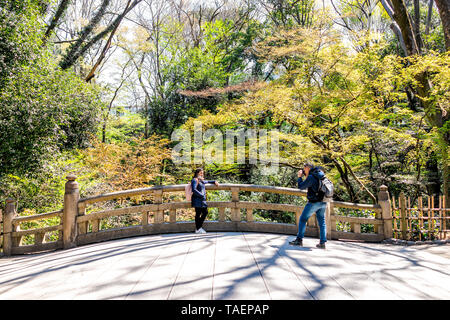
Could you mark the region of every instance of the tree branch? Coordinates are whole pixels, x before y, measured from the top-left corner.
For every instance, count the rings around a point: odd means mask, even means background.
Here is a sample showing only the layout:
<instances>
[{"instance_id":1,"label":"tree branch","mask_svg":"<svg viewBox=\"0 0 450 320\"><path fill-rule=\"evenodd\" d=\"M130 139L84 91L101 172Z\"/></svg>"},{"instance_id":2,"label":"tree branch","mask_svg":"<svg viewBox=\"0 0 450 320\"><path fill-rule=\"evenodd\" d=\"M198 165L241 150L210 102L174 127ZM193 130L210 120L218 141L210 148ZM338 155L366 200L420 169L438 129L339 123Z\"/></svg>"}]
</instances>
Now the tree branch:
<instances>
[{"instance_id":1,"label":"tree branch","mask_svg":"<svg viewBox=\"0 0 450 320\"><path fill-rule=\"evenodd\" d=\"M340 159L344 165L349 171L352 176L363 189L367 192L374 202L375 203L377 203L377 199L367 188L360 180L355 174L351 168L351 166L347 163L343 157L344 156L339 156Z\"/></svg>"},{"instance_id":2,"label":"tree branch","mask_svg":"<svg viewBox=\"0 0 450 320\"><path fill-rule=\"evenodd\" d=\"M120 24L116 24L109 37L99 57L87 76L85 80L87 82L88 82L95 76L95 72L105 57L107 52L111 46L112 40ZM132 0L128 0L127 4L124 11L126 12Z\"/></svg>"},{"instance_id":3,"label":"tree branch","mask_svg":"<svg viewBox=\"0 0 450 320\"><path fill-rule=\"evenodd\" d=\"M59 5L57 10L51 21L51 22L46 31L43 37L43 43L47 43L46 42L51 33L56 27L59 21L63 16L67 10L68 7L71 1L72 0L62 0Z\"/></svg>"},{"instance_id":4,"label":"tree branch","mask_svg":"<svg viewBox=\"0 0 450 320\"><path fill-rule=\"evenodd\" d=\"M119 26L124 17L138 4L143 0L134 0L132 4L120 15L104 30L95 36L81 48L81 43L76 43L61 63L61 68L66 69L72 66L78 58L84 55L84 53L105 36ZM92 30L87 29L91 23L83 30L83 36L79 38L84 41ZM110 0L103 0L103 4L105 3L109 3ZM87 34L84 36L85 32Z\"/></svg>"}]
</instances>

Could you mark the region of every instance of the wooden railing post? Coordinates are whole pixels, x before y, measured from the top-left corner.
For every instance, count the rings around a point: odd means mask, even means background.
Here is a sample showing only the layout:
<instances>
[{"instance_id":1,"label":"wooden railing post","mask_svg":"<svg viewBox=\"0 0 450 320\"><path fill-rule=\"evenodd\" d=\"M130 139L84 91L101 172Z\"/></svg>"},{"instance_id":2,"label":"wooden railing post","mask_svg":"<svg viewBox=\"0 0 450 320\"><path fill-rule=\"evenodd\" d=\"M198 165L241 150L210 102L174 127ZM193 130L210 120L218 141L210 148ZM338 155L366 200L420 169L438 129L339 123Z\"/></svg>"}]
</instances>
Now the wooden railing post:
<instances>
[{"instance_id":1,"label":"wooden railing post","mask_svg":"<svg viewBox=\"0 0 450 320\"><path fill-rule=\"evenodd\" d=\"M77 223L78 225L77 231L77 235L82 234L86 234L88 231L88 222L83 222L81 223ZM84 216L86 215L86 205L85 203L81 203L78 207L77 217ZM98 221L93 221L92 222L92 232L97 232L98 230L95 225L97 223L98 226Z\"/></svg>"},{"instance_id":2,"label":"wooden railing post","mask_svg":"<svg viewBox=\"0 0 450 320\"><path fill-rule=\"evenodd\" d=\"M298 230L299 224L299 220L302 212L301 210L297 210L296 212L295 210L295 216L296 226Z\"/></svg>"},{"instance_id":3,"label":"wooden railing post","mask_svg":"<svg viewBox=\"0 0 450 320\"><path fill-rule=\"evenodd\" d=\"M332 239L331 234L331 233L336 231L336 217L334 201L332 200L331 199L329 210L330 208L330 219L329 223L330 225L329 229L330 239Z\"/></svg>"},{"instance_id":4,"label":"wooden railing post","mask_svg":"<svg viewBox=\"0 0 450 320\"><path fill-rule=\"evenodd\" d=\"M176 209L172 209L170 210L169 211L169 223L176 223Z\"/></svg>"},{"instance_id":5,"label":"wooden railing post","mask_svg":"<svg viewBox=\"0 0 450 320\"><path fill-rule=\"evenodd\" d=\"M381 217L383 221L383 226L382 230L383 230L384 239L392 238L393 236L392 215L392 210L391 203L388 191L388 187L384 185L381 185L378 194L378 204L380 205L381 209Z\"/></svg>"},{"instance_id":6,"label":"wooden railing post","mask_svg":"<svg viewBox=\"0 0 450 320\"><path fill-rule=\"evenodd\" d=\"M149 212L147 211L143 211L141 214L141 225L145 226L148 225L148 220Z\"/></svg>"},{"instance_id":7,"label":"wooden railing post","mask_svg":"<svg viewBox=\"0 0 450 320\"><path fill-rule=\"evenodd\" d=\"M44 240L45 233L41 232L35 234L34 244L37 245L37 244L41 244L45 241Z\"/></svg>"},{"instance_id":8,"label":"wooden railing post","mask_svg":"<svg viewBox=\"0 0 450 320\"><path fill-rule=\"evenodd\" d=\"M22 245L22 236L14 237L13 235L12 240L12 247L18 247ZM12 227L12 233L17 232L21 230L20 227L20 223L14 222L13 220ZM17 217L17 213L16 212L15 217Z\"/></svg>"},{"instance_id":9,"label":"wooden railing post","mask_svg":"<svg viewBox=\"0 0 450 320\"><path fill-rule=\"evenodd\" d=\"M331 238L331 216L333 208L332 205L332 199L330 198L324 198L324 200L326 203L325 221L326 223L326 237L329 241ZM317 227L319 230L320 233L320 230L318 225L317 223Z\"/></svg>"},{"instance_id":10,"label":"wooden railing post","mask_svg":"<svg viewBox=\"0 0 450 320\"><path fill-rule=\"evenodd\" d=\"M253 209L249 208L247 209L246 210L246 218L247 222L253 222L254 220L253 213Z\"/></svg>"},{"instance_id":11,"label":"wooden railing post","mask_svg":"<svg viewBox=\"0 0 450 320\"><path fill-rule=\"evenodd\" d=\"M164 212L161 210L157 210L155 213L154 219L154 223L157 224L163 223L164 221ZM162 203L162 199L163 189L161 189L155 191L155 199L154 197L155 204L160 204Z\"/></svg>"},{"instance_id":12,"label":"wooden railing post","mask_svg":"<svg viewBox=\"0 0 450 320\"><path fill-rule=\"evenodd\" d=\"M219 222L224 222L225 220L225 208L223 207L219 207L218 209L219 213L218 218Z\"/></svg>"},{"instance_id":13,"label":"wooden railing post","mask_svg":"<svg viewBox=\"0 0 450 320\"><path fill-rule=\"evenodd\" d=\"M66 182L65 187L64 203L63 214L63 248L66 249L76 247L77 227L78 203L79 197L79 188L78 184L74 175L70 175L66 177L68 181Z\"/></svg>"},{"instance_id":14,"label":"wooden railing post","mask_svg":"<svg viewBox=\"0 0 450 320\"><path fill-rule=\"evenodd\" d=\"M231 210L231 220L233 221L240 222L241 219L240 214L240 209L236 207L233 207ZM233 187L231 188L232 196L232 202L239 202L239 188L237 187Z\"/></svg>"},{"instance_id":15,"label":"wooden railing post","mask_svg":"<svg viewBox=\"0 0 450 320\"><path fill-rule=\"evenodd\" d=\"M91 232L98 232L100 229L100 220L98 219L94 219L96 220L92 220L92 227ZM87 222L86 225L87 227Z\"/></svg>"},{"instance_id":16,"label":"wooden railing post","mask_svg":"<svg viewBox=\"0 0 450 320\"><path fill-rule=\"evenodd\" d=\"M401 223L401 227L402 239L405 240L406 240L407 236L407 231L406 212L406 198L404 193L402 191L400 194L400 205Z\"/></svg>"},{"instance_id":17,"label":"wooden railing post","mask_svg":"<svg viewBox=\"0 0 450 320\"><path fill-rule=\"evenodd\" d=\"M2 249L3 247L3 226L4 214L2 209L0 207L0 232L1 230L0 239L0 245Z\"/></svg>"},{"instance_id":18,"label":"wooden railing post","mask_svg":"<svg viewBox=\"0 0 450 320\"><path fill-rule=\"evenodd\" d=\"M12 251L13 242L12 235L13 229L13 225L12 220L17 216L15 205L15 200L9 197L6 201L6 205L4 214L3 219L3 252L5 256L10 256Z\"/></svg>"}]
</instances>

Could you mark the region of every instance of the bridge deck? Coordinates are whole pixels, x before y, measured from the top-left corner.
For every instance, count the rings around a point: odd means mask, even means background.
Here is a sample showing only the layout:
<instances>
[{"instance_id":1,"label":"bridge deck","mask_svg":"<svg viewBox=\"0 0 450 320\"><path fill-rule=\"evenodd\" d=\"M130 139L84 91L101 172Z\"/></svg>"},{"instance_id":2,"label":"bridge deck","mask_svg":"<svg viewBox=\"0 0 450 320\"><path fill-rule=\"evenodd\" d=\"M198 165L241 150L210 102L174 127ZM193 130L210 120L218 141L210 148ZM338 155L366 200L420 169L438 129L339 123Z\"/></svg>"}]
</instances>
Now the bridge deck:
<instances>
[{"instance_id":1,"label":"bridge deck","mask_svg":"<svg viewBox=\"0 0 450 320\"><path fill-rule=\"evenodd\" d=\"M293 236L255 233L229 233L213 232L204 235L186 234L168 234L130 238L83 246L72 249L26 256L4 257L0 259L0 300L9 299L250 299L394 299L450 299L450 245L427 245L407 247L379 244L329 241L325 250L315 248L318 239L304 238L304 248L289 246L288 242Z\"/></svg>"}]
</instances>

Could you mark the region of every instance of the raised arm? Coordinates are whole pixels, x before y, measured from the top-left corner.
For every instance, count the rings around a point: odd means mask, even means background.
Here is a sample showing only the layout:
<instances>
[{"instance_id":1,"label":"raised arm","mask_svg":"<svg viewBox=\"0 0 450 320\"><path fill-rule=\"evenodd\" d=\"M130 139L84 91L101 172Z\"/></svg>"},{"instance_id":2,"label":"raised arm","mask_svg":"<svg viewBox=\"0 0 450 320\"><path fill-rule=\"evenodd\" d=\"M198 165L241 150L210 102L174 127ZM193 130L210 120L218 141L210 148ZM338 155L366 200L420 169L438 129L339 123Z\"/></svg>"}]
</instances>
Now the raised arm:
<instances>
[{"instance_id":1,"label":"raised arm","mask_svg":"<svg viewBox=\"0 0 450 320\"><path fill-rule=\"evenodd\" d=\"M298 181L298 189L302 190L307 189L307 188L312 186L313 184L313 179L312 175L308 175L304 182L301 177L299 177L297 183Z\"/></svg>"}]
</instances>

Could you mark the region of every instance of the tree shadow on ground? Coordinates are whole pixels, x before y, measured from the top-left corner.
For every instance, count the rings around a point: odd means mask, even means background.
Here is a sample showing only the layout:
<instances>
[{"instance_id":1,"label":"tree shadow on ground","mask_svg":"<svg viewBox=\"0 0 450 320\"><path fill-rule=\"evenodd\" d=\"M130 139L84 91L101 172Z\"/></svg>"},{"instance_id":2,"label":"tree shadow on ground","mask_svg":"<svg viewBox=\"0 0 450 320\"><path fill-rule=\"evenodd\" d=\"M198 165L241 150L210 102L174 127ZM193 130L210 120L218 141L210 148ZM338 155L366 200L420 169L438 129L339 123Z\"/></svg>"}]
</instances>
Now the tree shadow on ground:
<instances>
[{"instance_id":1,"label":"tree shadow on ground","mask_svg":"<svg viewBox=\"0 0 450 320\"><path fill-rule=\"evenodd\" d=\"M249 292L247 299L271 299L285 289L283 283L278 283L270 277L275 273L285 274L291 273L295 283L290 284L290 288L298 288L298 292L291 292L292 299L347 299L360 299L356 294L358 287L354 283L349 290L346 280L367 278L402 298L408 290L414 290L417 297L421 299L433 299L437 296L427 288L417 287L417 283L424 283L417 271L424 271L440 276L439 283L435 283L438 292L445 292L445 287L449 282L448 259L442 258L442 263L428 262L413 249L405 250L386 246L361 243L342 243L334 240L326 251L309 246L301 247L289 246L286 235L263 234L235 232L225 233L217 232L199 236L194 234L167 234L123 239L82 246L72 249L0 260L0 295L12 296L10 291L25 289L32 282L46 284L53 274L58 275L61 271L68 272L70 276L82 278L81 272L90 266L110 264L105 272L113 270L116 279L114 285L122 289L117 293L107 293L105 299L135 299L141 297L152 299L152 292L164 292L164 299L173 299L172 291L175 286L180 286L192 288L190 292L180 296L187 299L200 295L205 295L208 288L195 287L201 281L211 283L211 299L232 299L245 296ZM181 278L177 277L186 260L214 246L213 264L217 268L216 264L221 253L216 251L219 240L221 245L227 245L227 241L237 241L231 250L237 259L229 259L228 264L222 271L213 270L208 274ZM143 289L135 290L138 281L152 271L155 260L162 266L160 255L155 252L163 253L167 263L177 258L182 260L164 284L154 286L149 290ZM91 297L95 297L97 293L106 293L112 283L100 281L101 275L90 283L86 283L87 287L79 287L73 297L82 296L89 292ZM51 296L55 285L63 285L69 279L57 279L35 296L42 297ZM122 269L114 269L114 263L133 258L138 261L142 253L142 262ZM133 273L141 273L141 278L128 281L126 276ZM185 246L167 255L167 248L177 246ZM399 277L399 272L405 272L405 278ZM221 278L227 280L225 285L220 283ZM372 257L383 257L374 262ZM388 263L391 258L395 263ZM245 258L239 261L238 257ZM289 293L285 295L290 299Z\"/></svg>"}]
</instances>

